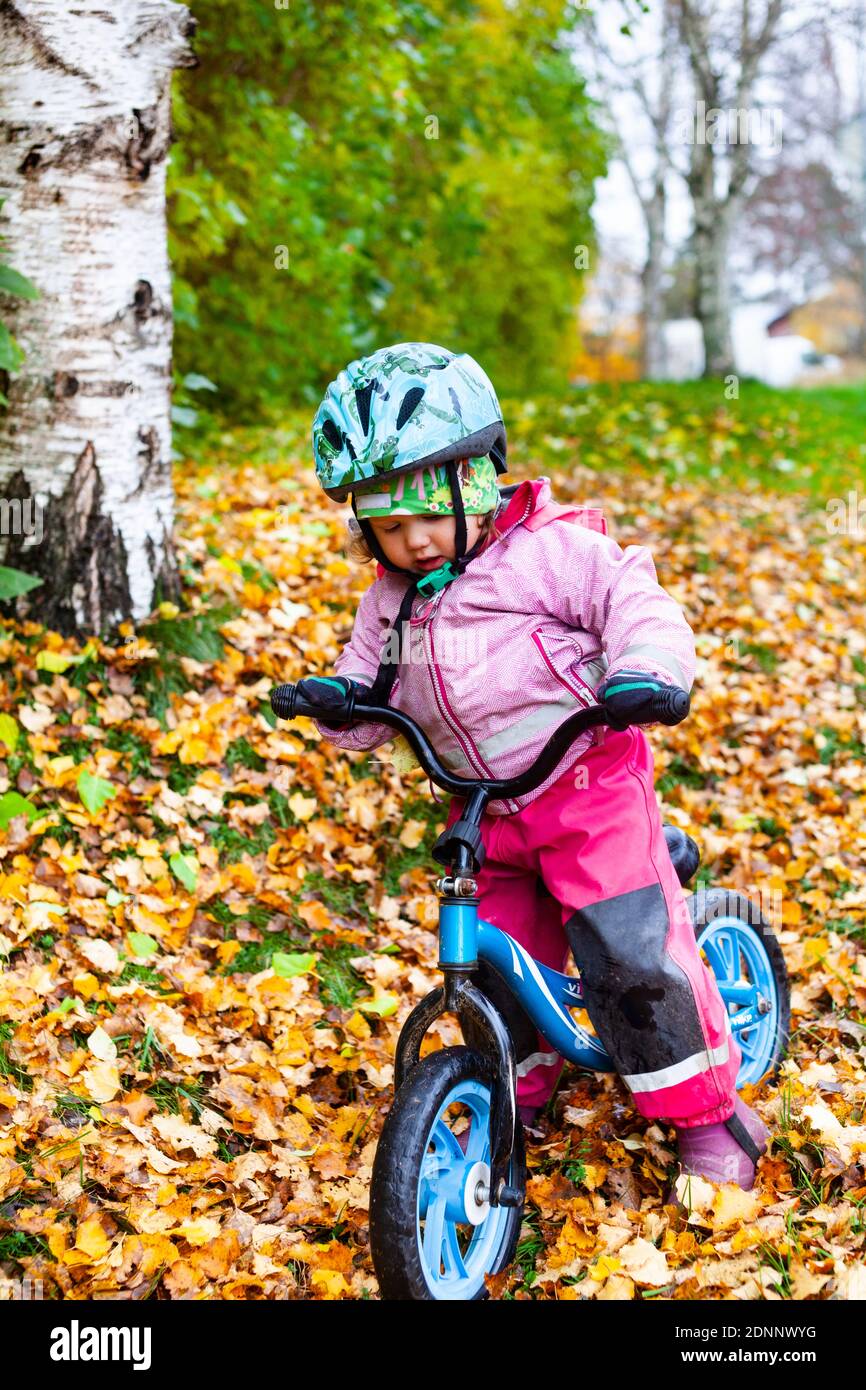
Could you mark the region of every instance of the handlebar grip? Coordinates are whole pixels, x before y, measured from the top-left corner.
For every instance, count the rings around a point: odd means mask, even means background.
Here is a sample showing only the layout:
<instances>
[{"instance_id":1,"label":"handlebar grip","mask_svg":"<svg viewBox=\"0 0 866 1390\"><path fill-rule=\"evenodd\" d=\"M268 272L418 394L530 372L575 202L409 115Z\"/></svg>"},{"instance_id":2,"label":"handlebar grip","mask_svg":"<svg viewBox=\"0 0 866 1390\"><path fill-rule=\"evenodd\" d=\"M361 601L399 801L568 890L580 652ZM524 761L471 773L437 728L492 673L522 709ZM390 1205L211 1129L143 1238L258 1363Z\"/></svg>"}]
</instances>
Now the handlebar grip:
<instances>
[{"instance_id":1,"label":"handlebar grip","mask_svg":"<svg viewBox=\"0 0 866 1390\"><path fill-rule=\"evenodd\" d=\"M270 695L270 702L273 713L279 718L290 719L294 717L294 711L296 692L296 684L284 684L273 688Z\"/></svg>"},{"instance_id":2,"label":"handlebar grip","mask_svg":"<svg viewBox=\"0 0 866 1390\"><path fill-rule=\"evenodd\" d=\"M674 725L685 719L689 712L690 706L690 696L688 692L680 688L667 688L657 693L652 699L652 719L667 725Z\"/></svg>"}]
</instances>

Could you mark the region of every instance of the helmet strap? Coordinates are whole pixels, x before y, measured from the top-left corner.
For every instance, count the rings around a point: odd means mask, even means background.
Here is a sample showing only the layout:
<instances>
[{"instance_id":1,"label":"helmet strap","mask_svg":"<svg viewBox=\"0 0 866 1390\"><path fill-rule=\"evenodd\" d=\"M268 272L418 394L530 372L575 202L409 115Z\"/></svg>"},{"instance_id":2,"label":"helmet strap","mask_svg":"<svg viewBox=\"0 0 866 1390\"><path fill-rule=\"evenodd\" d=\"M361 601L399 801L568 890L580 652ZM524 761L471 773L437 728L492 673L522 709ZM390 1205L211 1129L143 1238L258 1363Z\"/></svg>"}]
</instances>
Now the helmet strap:
<instances>
[{"instance_id":1,"label":"helmet strap","mask_svg":"<svg viewBox=\"0 0 866 1390\"><path fill-rule=\"evenodd\" d=\"M446 467L449 476L456 527L455 532L455 562L460 571L464 567L461 563L464 559L466 545L467 533L464 508L458 473L458 462L452 459L447 462Z\"/></svg>"},{"instance_id":2,"label":"helmet strap","mask_svg":"<svg viewBox=\"0 0 866 1390\"><path fill-rule=\"evenodd\" d=\"M480 550L484 541L483 536L479 535L472 547L466 552L467 529L465 513L457 469L457 461L451 460L446 465L450 480L456 526L455 533L455 558L452 564L455 570L455 577L464 572L470 561Z\"/></svg>"},{"instance_id":3,"label":"helmet strap","mask_svg":"<svg viewBox=\"0 0 866 1390\"><path fill-rule=\"evenodd\" d=\"M391 635L396 629L402 642L403 625L410 617L419 584L424 576L413 576L412 572L394 564L385 555L369 519L358 518L354 491L351 495L351 505L371 552L387 570L393 573L410 575L412 579L403 595L398 614L382 642L382 648L389 644ZM457 460L449 460L446 465L451 489L455 521L455 559L449 563L454 571L452 579L463 573L471 560L480 550L484 538L479 536L469 551L465 550L467 537L466 517L457 469ZM398 662L381 660L371 691L369 703L387 705L397 676Z\"/></svg>"},{"instance_id":4,"label":"helmet strap","mask_svg":"<svg viewBox=\"0 0 866 1390\"><path fill-rule=\"evenodd\" d=\"M398 673L399 660L386 661L380 658L379 667L371 689L369 702L380 705L389 705L390 695ZM395 630L402 645L404 625L410 617L413 603L417 592L417 578L412 583L408 584L402 598L399 610L394 622L382 642L382 650L390 645L391 636Z\"/></svg>"}]
</instances>

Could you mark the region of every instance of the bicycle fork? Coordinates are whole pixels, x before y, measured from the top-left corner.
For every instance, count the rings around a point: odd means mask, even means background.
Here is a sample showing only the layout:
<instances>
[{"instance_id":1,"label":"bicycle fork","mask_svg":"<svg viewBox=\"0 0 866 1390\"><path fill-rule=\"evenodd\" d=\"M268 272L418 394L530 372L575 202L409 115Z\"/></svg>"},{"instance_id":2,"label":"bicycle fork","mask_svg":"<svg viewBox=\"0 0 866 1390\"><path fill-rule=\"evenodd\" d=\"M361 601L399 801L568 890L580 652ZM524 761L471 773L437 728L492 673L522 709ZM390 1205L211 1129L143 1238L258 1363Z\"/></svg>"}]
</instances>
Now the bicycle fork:
<instances>
[{"instance_id":1,"label":"bicycle fork","mask_svg":"<svg viewBox=\"0 0 866 1390\"><path fill-rule=\"evenodd\" d=\"M407 1074L419 1061L421 1041L434 1020L445 1012L456 1014L463 1029L470 1020L486 1040L485 1058L491 1069L490 1151L491 1155L490 1191L481 1195L493 1206L518 1206L522 1200L520 1192L508 1186L507 1175L514 1144L517 1119L516 1102L516 1061L510 1031L495 1005L479 990L470 977L477 968L478 898L446 897L440 905L440 965L445 977L445 985L429 993L408 1016L398 1040L395 1063L395 1092L399 1090Z\"/></svg>"},{"instance_id":2,"label":"bicycle fork","mask_svg":"<svg viewBox=\"0 0 866 1390\"><path fill-rule=\"evenodd\" d=\"M585 1070L612 1071L612 1059L598 1039L573 1019L569 1010L583 1003L583 983L537 961L507 933L478 917L477 883L473 877L459 871L437 880L440 897L439 934L439 966L444 975L444 986L430 992L408 1016L397 1043L395 1063L395 1090L399 1090L409 1071L419 1062L421 1041L435 1019L447 1012L457 1015L466 1037L468 1023L485 1040L484 1054L491 1073L491 1179L488 1199L492 1205L510 1205L517 1196L507 1185L507 1174L518 1121L516 1107L516 1062L511 1032L499 1009L470 979L482 959L494 968L523 1007L537 1029L559 1053Z\"/></svg>"}]
</instances>

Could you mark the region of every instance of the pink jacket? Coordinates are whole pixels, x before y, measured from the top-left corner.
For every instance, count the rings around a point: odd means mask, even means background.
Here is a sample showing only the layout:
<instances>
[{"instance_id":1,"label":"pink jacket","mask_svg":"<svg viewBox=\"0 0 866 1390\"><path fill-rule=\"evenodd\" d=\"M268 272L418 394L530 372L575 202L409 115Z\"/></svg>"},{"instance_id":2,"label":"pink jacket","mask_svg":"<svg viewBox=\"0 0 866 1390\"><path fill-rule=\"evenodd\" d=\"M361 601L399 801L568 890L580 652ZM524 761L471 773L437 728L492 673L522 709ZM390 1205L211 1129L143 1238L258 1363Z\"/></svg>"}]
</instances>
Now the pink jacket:
<instances>
[{"instance_id":1,"label":"pink jacket","mask_svg":"<svg viewBox=\"0 0 866 1390\"><path fill-rule=\"evenodd\" d=\"M642 546L620 547L612 538L556 515L567 510L552 501L549 478L543 477L500 489L508 507L496 518L502 539L491 540L460 577L430 598L417 596L403 641L401 660L389 703L410 715L426 733L443 763L462 777L513 777L532 764L555 730L575 709L596 703L595 692L603 678L625 668L645 671L690 691L695 672L695 639L679 605L659 586L650 550ZM398 611L407 580L378 566L379 576L362 596L351 637L335 663L334 672L370 685L376 676L382 642ZM324 738L346 749L371 750L398 735L387 725L368 721L339 731L314 722ZM491 814L513 814L531 802L578 760L603 731L581 734L545 782L521 798L490 802ZM392 634L389 651L397 655L397 634Z\"/></svg>"}]
</instances>

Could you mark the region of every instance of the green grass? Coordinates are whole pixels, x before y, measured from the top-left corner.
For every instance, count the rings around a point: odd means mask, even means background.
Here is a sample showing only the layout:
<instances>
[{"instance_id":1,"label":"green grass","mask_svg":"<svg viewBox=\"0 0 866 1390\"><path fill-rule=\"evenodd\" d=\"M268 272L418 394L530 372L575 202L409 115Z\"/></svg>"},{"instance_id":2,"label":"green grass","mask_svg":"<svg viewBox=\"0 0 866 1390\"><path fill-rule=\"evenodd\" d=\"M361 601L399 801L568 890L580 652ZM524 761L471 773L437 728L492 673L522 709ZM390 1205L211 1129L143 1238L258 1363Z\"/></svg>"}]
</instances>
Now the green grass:
<instances>
[{"instance_id":1,"label":"green grass","mask_svg":"<svg viewBox=\"0 0 866 1390\"><path fill-rule=\"evenodd\" d=\"M182 763L174 759L167 775L167 781L171 790L182 797L187 795L205 769L205 765L189 763Z\"/></svg>"},{"instance_id":2,"label":"green grass","mask_svg":"<svg viewBox=\"0 0 866 1390\"><path fill-rule=\"evenodd\" d=\"M192 686L185 676L179 660L166 654L160 661L138 663L133 675L135 691L144 698L149 714L156 718L164 732L168 729L166 715L171 706L171 694L185 694Z\"/></svg>"},{"instance_id":3,"label":"green grass","mask_svg":"<svg viewBox=\"0 0 866 1390\"><path fill-rule=\"evenodd\" d=\"M234 602L229 601L193 612L181 612L174 618L157 618L143 625L140 630L142 635L163 653L169 651L179 656L185 656L204 663L219 661L224 653L225 643L219 631L221 625L238 615L239 609Z\"/></svg>"},{"instance_id":4,"label":"green grass","mask_svg":"<svg viewBox=\"0 0 866 1390\"><path fill-rule=\"evenodd\" d=\"M304 878L302 891L304 895L311 894L316 897L335 915L341 917L361 917L368 923L371 915L368 900L369 886L366 882L358 883L351 879L342 876L338 878L327 878L321 870L315 869L307 872Z\"/></svg>"},{"instance_id":5,"label":"green grass","mask_svg":"<svg viewBox=\"0 0 866 1390\"><path fill-rule=\"evenodd\" d=\"M63 1092L57 1096L52 1113L54 1117L58 1119L68 1128L78 1127L88 1121L90 1117L88 1113L93 1104L92 1099L77 1095L72 1092Z\"/></svg>"},{"instance_id":6,"label":"green grass","mask_svg":"<svg viewBox=\"0 0 866 1390\"><path fill-rule=\"evenodd\" d=\"M740 643L740 654L753 657L764 674L773 674L779 662L779 655L775 649L765 644L750 642Z\"/></svg>"},{"instance_id":7,"label":"green grass","mask_svg":"<svg viewBox=\"0 0 866 1390\"><path fill-rule=\"evenodd\" d=\"M333 946L321 947L316 969L320 979L319 996L325 1004L344 1009L350 1009L359 995L368 989L367 983L350 965L350 959L361 954L361 949L353 943L341 942Z\"/></svg>"},{"instance_id":8,"label":"green grass","mask_svg":"<svg viewBox=\"0 0 866 1390\"><path fill-rule=\"evenodd\" d=\"M23 1259L39 1255L49 1260L54 1259L47 1242L43 1237L16 1230L0 1233L0 1262L9 1262L20 1263Z\"/></svg>"},{"instance_id":9,"label":"green grass","mask_svg":"<svg viewBox=\"0 0 866 1390\"><path fill-rule=\"evenodd\" d=\"M20 751L6 753L5 759L7 766L7 774L11 782L15 782L22 769L26 769L32 773L38 778L39 773L33 761L33 755L28 743L24 742L20 747Z\"/></svg>"},{"instance_id":10,"label":"green grass","mask_svg":"<svg viewBox=\"0 0 866 1390\"><path fill-rule=\"evenodd\" d=\"M783 837L786 833L785 828L779 824L776 820L770 817L758 817L757 826L761 833L767 836L773 840Z\"/></svg>"},{"instance_id":11,"label":"green grass","mask_svg":"<svg viewBox=\"0 0 866 1390\"><path fill-rule=\"evenodd\" d=\"M536 1278L536 1268L538 1257L545 1251L545 1240L540 1228L541 1216L536 1208L527 1205L524 1212L521 1234L515 1251L514 1266L522 1277L522 1291L529 1291ZM513 1293L505 1292L504 1299L513 1299Z\"/></svg>"},{"instance_id":12,"label":"green grass","mask_svg":"<svg viewBox=\"0 0 866 1390\"><path fill-rule=\"evenodd\" d=\"M505 402L510 457L530 465L541 463L538 472L554 472L578 462L602 473L637 471L670 478L717 483L732 489L811 493L821 503L859 485L866 470L866 391L862 385L778 390L741 377L738 399L725 399L723 383L715 381L616 383L578 387L556 398L539 398L533 403Z\"/></svg>"},{"instance_id":13,"label":"green grass","mask_svg":"<svg viewBox=\"0 0 866 1390\"><path fill-rule=\"evenodd\" d=\"M552 476L578 463L605 476L633 472L674 480L697 481L732 490L811 493L817 505L860 485L866 466L866 384L778 390L741 376L738 399L726 399L723 381L607 383L573 387L555 396L540 395L532 399L500 398L508 436L509 464L519 471ZM226 437L250 461L274 459L274 432L228 425ZM305 437L310 426L306 409L288 411L280 424L289 450ZM207 439L200 439L197 448L207 450Z\"/></svg>"},{"instance_id":14,"label":"green grass","mask_svg":"<svg viewBox=\"0 0 866 1390\"><path fill-rule=\"evenodd\" d=\"M148 1088L146 1093L153 1099L161 1113L184 1116L184 1101L193 1112L193 1121L197 1120L204 1107L219 1109L209 1101L206 1085L201 1082L171 1083L161 1078Z\"/></svg>"},{"instance_id":15,"label":"green grass","mask_svg":"<svg viewBox=\"0 0 866 1390\"><path fill-rule=\"evenodd\" d=\"M25 1068L9 1056L9 1046L15 1033L15 1027L12 1023L3 1021L0 1025L0 1074L7 1077L22 1089L28 1091L32 1089L33 1083L32 1079Z\"/></svg>"},{"instance_id":16,"label":"green grass","mask_svg":"<svg viewBox=\"0 0 866 1390\"><path fill-rule=\"evenodd\" d=\"M237 939L237 927L239 923L246 923L264 934L261 940L243 941L241 948L229 962L216 967L214 973L220 975L239 973L255 974L270 967L274 952L294 953L320 949L311 939L310 930L300 917L295 917L290 928L275 932L266 930L275 910L253 902L237 915L222 899L212 899L203 905L203 911L223 927L226 940Z\"/></svg>"},{"instance_id":17,"label":"green grass","mask_svg":"<svg viewBox=\"0 0 866 1390\"><path fill-rule=\"evenodd\" d=\"M790 1171L794 1189L805 1197L809 1206L820 1206L824 1201L828 1191L829 1184L818 1179L816 1185L805 1164L800 1158L801 1154L814 1159L819 1167L824 1165L823 1149L813 1141L806 1141L800 1150L795 1148L787 1137L781 1136L774 1139L774 1145L786 1160Z\"/></svg>"},{"instance_id":18,"label":"green grass","mask_svg":"<svg viewBox=\"0 0 866 1390\"><path fill-rule=\"evenodd\" d=\"M429 798L416 798L412 797L403 802L401 824L393 831L388 832L387 856L382 875L383 890L390 896L399 896L401 889L400 880L405 873L416 868L423 868L437 875L441 870L432 856L432 848L444 824L444 818L447 810ZM415 848L406 848L398 842L403 825L410 820L426 822L422 840Z\"/></svg>"},{"instance_id":19,"label":"green grass","mask_svg":"<svg viewBox=\"0 0 866 1390\"><path fill-rule=\"evenodd\" d=\"M270 967L274 952L294 953L306 951L308 943L286 932L268 933L262 942L245 941L232 960L219 968L216 973L221 974L247 973L256 974Z\"/></svg>"},{"instance_id":20,"label":"green grass","mask_svg":"<svg viewBox=\"0 0 866 1390\"><path fill-rule=\"evenodd\" d=\"M866 943L866 923L848 916L828 920L827 925L833 931Z\"/></svg>"},{"instance_id":21,"label":"green grass","mask_svg":"<svg viewBox=\"0 0 866 1390\"><path fill-rule=\"evenodd\" d=\"M153 1070L159 1061L169 1068L174 1068L175 1064L174 1059L171 1055L159 1042L152 1028L148 1025L140 1042L132 1051L139 1071ZM163 1085L161 1081L156 1085Z\"/></svg>"},{"instance_id":22,"label":"green grass","mask_svg":"<svg viewBox=\"0 0 866 1390\"><path fill-rule=\"evenodd\" d=\"M159 993L167 994L175 992L172 987L161 973L146 965L130 961L124 967L117 982L122 985L134 980L151 987Z\"/></svg>"},{"instance_id":23,"label":"green grass","mask_svg":"<svg viewBox=\"0 0 866 1390\"><path fill-rule=\"evenodd\" d=\"M789 1266L789 1256L780 1254L773 1246L766 1242L762 1242L757 1248L757 1252L760 1266L772 1269L778 1277L773 1284L775 1291L784 1299L789 1299L791 1295L791 1284Z\"/></svg>"},{"instance_id":24,"label":"green grass","mask_svg":"<svg viewBox=\"0 0 866 1390\"><path fill-rule=\"evenodd\" d=\"M202 910L215 921L224 927L230 929L228 940L234 936L234 929L239 922L247 922L257 929L264 930L274 914L274 909L255 903L248 904L241 913L237 913L223 899L214 897L202 904Z\"/></svg>"},{"instance_id":25,"label":"green grass","mask_svg":"<svg viewBox=\"0 0 866 1390\"><path fill-rule=\"evenodd\" d=\"M72 686L81 691L85 691L88 685L96 682L104 688L107 684L107 674L105 663L96 656L89 656L86 660L68 670L65 674L65 678ZM38 673L46 675L50 684L54 677L52 672Z\"/></svg>"},{"instance_id":26,"label":"green grass","mask_svg":"<svg viewBox=\"0 0 866 1390\"><path fill-rule=\"evenodd\" d=\"M264 821L251 835L245 835L223 821L212 820L208 822L210 841L218 849L221 866L228 864L239 862L245 854L256 856L265 854L277 837L271 825Z\"/></svg>"},{"instance_id":27,"label":"green grass","mask_svg":"<svg viewBox=\"0 0 866 1390\"><path fill-rule=\"evenodd\" d=\"M819 760L821 764L828 765L834 761L838 755L842 755L842 762L852 761L861 762L866 761L866 745L855 737L846 738L841 736L838 730L828 725L823 725L819 731L822 741L819 747Z\"/></svg>"},{"instance_id":28,"label":"green grass","mask_svg":"<svg viewBox=\"0 0 866 1390\"><path fill-rule=\"evenodd\" d=\"M77 765L90 757L92 750L90 742L80 735L64 737L60 740L58 746L58 756L71 757Z\"/></svg>"},{"instance_id":29,"label":"green grass","mask_svg":"<svg viewBox=\"0 0 866 1390\"><path fill-rule=\"evenodd\" d=\"M129 730L115 726L108 731L105 741L107 748L123 753L129 757L129 775L134 778L142 774L151 774L151 748L147 742ZM89 754L90 748L85 746L84 753Z\"/></svg>"},{"instance_id":30,"label":"green grass","mask_svg":"<svg viewBox=\"0 0 866 1390\"><path fill-rule=\"evenodd\" d=\"M298 823L296 818L289 805L288 798L276 788L272 786L267 789L267 798L272 818L280 828L290 828Z\"/></svg>"},{"instance_id":31,"label":"green grass","mask_svg":"<svg viewBox=\"0 0 866 1390\"><path fill-rule=\"evenodd\" d=\"M571 1139L569 1138L560 1168L563 1175L576 1186L581 1186L586 1176L586 1168L584 1162L588 1157L592 1147L591 1141L585 1137L580 1140L573 1155L571 1151Z\"/></svg>"},{"instance_id":32,"label":"green grass","mask_svg":"<svg viewBox=\"0 0 866 1390\"><path fill-rule=\"evenodd\" d=\"M681 786L697 789L703 789L714 785L716 778L714 773L701 771L698 767L675 756L666 771L658 780L656 785L658 792L662 795L666 795Z\"/></svg>"},{"instance_id":33,"label":"green grass","mask_svg":"<svg viewBox=\"0 0 866 1390\"><path fill-rule=\"evenodd\" d=\"M265 769L267 763L252 747L246 738L237 738L226 750L225 761L228 768L233 769L237 764L250 770L261 771Z\"/></svg>"}]
</instances>

